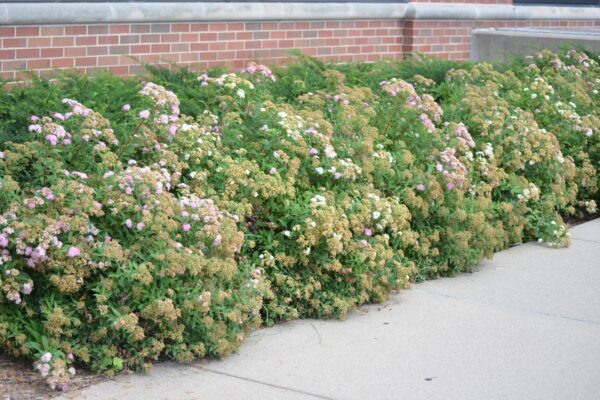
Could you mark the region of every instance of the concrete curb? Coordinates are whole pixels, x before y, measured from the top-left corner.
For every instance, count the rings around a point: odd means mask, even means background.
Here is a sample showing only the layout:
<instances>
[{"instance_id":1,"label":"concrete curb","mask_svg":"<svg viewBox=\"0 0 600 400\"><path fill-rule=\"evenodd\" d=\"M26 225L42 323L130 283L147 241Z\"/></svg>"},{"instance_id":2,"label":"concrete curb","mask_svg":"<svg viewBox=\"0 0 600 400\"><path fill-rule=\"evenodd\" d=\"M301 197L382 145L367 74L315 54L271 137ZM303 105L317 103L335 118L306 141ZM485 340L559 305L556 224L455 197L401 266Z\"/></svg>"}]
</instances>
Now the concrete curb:
<instances>
[{"instance_id":1,"label":"concrete curb","mask_svg":"<svg viewBox=\"0 0 600 400\"><path fill-rule=\"evenodd\" d=\"M229 2L138 2L120 3L10 3L0 4L0 25L26 25L92 23L134 23L198 21L258 21L281 20L354 20L358 19L463 20L600 20L600 8L584 7L529 6L428 3L303 3L257 2L250 3Z\"/></svg>"}]
</instances>

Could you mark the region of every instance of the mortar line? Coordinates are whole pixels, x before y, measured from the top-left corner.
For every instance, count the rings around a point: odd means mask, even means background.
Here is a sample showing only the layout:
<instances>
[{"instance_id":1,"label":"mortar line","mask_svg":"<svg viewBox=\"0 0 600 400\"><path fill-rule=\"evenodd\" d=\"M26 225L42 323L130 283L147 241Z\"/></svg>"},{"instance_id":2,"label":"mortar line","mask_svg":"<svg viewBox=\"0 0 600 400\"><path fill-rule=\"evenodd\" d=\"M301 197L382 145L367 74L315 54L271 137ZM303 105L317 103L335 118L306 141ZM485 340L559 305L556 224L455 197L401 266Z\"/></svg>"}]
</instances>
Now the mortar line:
<instances>
[{"instance_id":1,"label":"mortar line","mask_svg":"<svg viewBox=\"0 0 600 400\"><path fill-rule=\"evenodd\" d=\"M430 290L414 287L410 289L413 290L432 295L473 303L485 306L488 306L506 311L508 310L513 311L517 311L525 314L529 314L559 319L584 323L594 325L600 325L600 321L588 320L572 317L561 315L531 310L510 306L505 304L486 301L479 301L476 299L465 297L461 297L449 295Z\"/></svg>"},{"instance_id":2,"label":"mortar line","mask_svg":"<svg viewBox=\"0 0 600 400\"><path fill-rule=\"evenodd\" d=\"M205 367L196 365L192 365L192 367L216 374L250 382L274 388L293 392L305 395L324 400L338 400L333 398L314 393L308 392L303 390L291 388L258 380L250 378L239 376L232 374L220 371L213 370Z\"/></svg>"}]
</instances>

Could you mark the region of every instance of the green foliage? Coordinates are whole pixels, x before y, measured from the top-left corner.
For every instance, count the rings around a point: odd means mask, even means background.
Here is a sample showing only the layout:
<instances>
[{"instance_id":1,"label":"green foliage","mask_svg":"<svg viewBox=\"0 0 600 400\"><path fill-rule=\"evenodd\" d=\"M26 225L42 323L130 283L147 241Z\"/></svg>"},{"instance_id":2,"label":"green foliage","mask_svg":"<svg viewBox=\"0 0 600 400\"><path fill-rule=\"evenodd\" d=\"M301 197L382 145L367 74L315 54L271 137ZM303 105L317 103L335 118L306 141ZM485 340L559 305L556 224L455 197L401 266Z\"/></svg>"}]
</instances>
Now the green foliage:
<instances>
[{"instance_id":1,"label":"green foliage","mask_svg":"<svg viewBox=\"0 0 600 400\"><path fill-rule=\"evenodd\" d=\"M570 50L560 56L542 51L524 65L520 61L499 70L490 65L427 59L369 64L329 65L307 57L274 74L265 66L252 64L238 74L215 71L200 75L188 70L164 70L148 67L153 84L101 75L93 78L66 77L54 85L42 80L3 94L1 126L12 140L0 144L0 345L13 354L37 360L36 367L53 387L65 387L75 364L106 372L148 368L161 354L185 362L206 355L220 357L234 350L253 326L302 317L344 317L357 305L385 300L391 291L409 287L412 282L467 271L511 244L536 239L557 247L570 243L563 218L595 212L598 199L600 71L596 56Z\"/></svg>"},{"instance_id":2,"label":"green foliage","mask_svg":"<svg viewBox=\"0 0 600 400\"><path fill-rule=\"evenodd\" d=\"M33 137L28 133L27 128L31 123L30 119L31 115L47 115L56 111L58 105L63 98L74 98L106 116L110 119L113 125L118 125L121 121L121 115L120 111L123 104L129 103L136 109L145 106L139 103L143 100L138 95L141 85L137 79L124 79L113 76L108 73L99 73L90 77L64 73L51 80L38 78L32 75L32 82L26 86L12 88L8 90L0 90L0 143L7 141L20 142L28 141Z\"/></svg>"}]
</instances>

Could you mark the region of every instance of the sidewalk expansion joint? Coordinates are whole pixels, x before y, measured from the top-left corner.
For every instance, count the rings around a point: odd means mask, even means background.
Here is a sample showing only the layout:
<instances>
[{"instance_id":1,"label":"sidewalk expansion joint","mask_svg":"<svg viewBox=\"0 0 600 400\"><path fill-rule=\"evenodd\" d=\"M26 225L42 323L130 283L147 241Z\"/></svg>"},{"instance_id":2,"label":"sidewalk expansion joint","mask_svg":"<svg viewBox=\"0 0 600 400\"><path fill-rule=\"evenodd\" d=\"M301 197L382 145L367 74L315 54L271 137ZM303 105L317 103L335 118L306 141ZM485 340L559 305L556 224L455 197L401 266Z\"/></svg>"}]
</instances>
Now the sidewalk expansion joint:
<instances>
[{"instance_id":1,"label":"sidewalk expansion joint","mask_svg":"<svg viewBox=\"0 0 600 400\"><path fill-rule=\"evenodd\" d=\"M571 237L571 240L581 241L586 242L598 244L600 244L600 241L593 240L587 239L575 238Z\"/></svg>"},{"instance_id":2,"label":"sidewalk expansion joint","mask_svg":"<svg viewBox=\"0 0 600 400\"><path fill-rule=\"evenodd\" d=\"M524 314L528 314L564 320L571 321L600 326L600 321L593 320L589 320L557 314L555 314L527 309L516 307L501 303L497 303L486 301L481 301L474 298L454 296L441 293L431 290L413 287L411 290L418 291L427 294L467 302L490 307L505 311L516 311Z\"/></svg>"},{"instance_id":3,"label":"sidewalk expansion joint","mask_svg":"<svg viewBox=\"0 0 600 400\"><path fill-rule=\"evenodd\" d=\"M303 390L291 388L262 381L250 378L240 376L224 372L214 370L198 365L192 365L192 367L198 369L211 373L229 377L236 379L242 380L253 383L271 387L277 389L284 390L308 396L319 399L326 400L339 400L333 398L314 393L308 392Z\"/></svg>"}]
</instances>

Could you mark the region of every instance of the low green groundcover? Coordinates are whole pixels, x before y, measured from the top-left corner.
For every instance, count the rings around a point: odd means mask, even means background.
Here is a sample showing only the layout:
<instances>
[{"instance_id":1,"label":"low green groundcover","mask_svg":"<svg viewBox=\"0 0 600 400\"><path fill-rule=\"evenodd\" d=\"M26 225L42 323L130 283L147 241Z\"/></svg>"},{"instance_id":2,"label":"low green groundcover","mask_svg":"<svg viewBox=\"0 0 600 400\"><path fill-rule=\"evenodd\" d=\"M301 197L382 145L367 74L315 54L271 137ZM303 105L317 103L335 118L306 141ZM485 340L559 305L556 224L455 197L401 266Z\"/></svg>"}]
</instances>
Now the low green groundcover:
<instances>
[{"instance_id":1,"label":"low green groundcover","mask_svg":"<svg viewBox=\"0 0 600 400\"><path fill-rule=\"evenodd\" d=\"M301 317L342 317L362 303L384 301L391 291L409 287L411 282L467 271L497 251L532 238L556 247L569 244L569 235L562 218L596 212L600 155L600 68L595 56L572 50L561 55L545 52L507 66L427 60L398 63L334 66L307 59L273 74L266 66L252 64L239 74L196 74L187 70L171 71L150 68L147 77L127 80L106 75L89 78L65 76L56 83L40 80L27 87L2 92L0 103L0 346L15 356L30 358L51 387L65 390L77 366L108 373L126 369L148 369L162 355L185 363L202 356L221 357L236 349L253 327Z\"/></svg>"}]
</instances>

